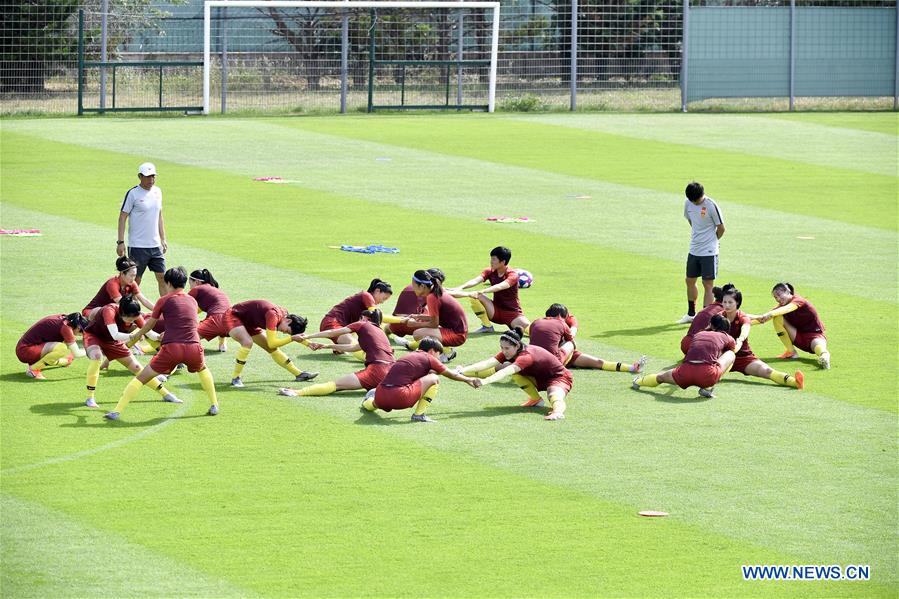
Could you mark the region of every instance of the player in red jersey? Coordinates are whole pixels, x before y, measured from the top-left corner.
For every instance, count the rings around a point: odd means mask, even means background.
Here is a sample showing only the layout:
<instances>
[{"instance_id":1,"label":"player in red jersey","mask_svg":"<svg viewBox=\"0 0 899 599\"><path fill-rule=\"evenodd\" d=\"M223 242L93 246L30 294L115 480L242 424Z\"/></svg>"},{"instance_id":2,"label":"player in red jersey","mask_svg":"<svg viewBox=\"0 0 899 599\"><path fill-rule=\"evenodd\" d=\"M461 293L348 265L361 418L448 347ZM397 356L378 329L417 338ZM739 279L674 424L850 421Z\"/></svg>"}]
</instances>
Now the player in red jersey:
<instances>
[{"instance_id":1,"label":"player in red jersey","mask_svg":"<svg viewBox=\"0 0 899 599\"><path fill-rule=\"evenodd\" d=\"M530 327L530 344L544 348L554 354L566 367L589 368L611 371L629 372L635 374L641 371L645 362L645 356L632 363L613 362L604 360L581 352L576 349L574 339L574 332L568 323L573 323L577 328L577 321L569 312L565 305L558 303L553 303L546 311L546 317L535 320Z\"/></svg>"},{"instance_id":2,"label":"player in red jersey","mask_svg":"<svg viewBox=\"0 0 899 599\"><path fill-rule=\"evenodd\" d=\"M469 297L475 314L481 320L482 326L474 332L479 333L487 333L495 331L491 323L506 325L511 328L519 327L526 331L531 323L522 312L518 296L518 272L507 267L512 255L509 249L501 245L490 251L490 267L483 270L481 274L457 287L447 290L455 297ZM480 292L464 292L464 290L486 281L491 285ZM488 292L493 294L493 300L487 297Z\"/></svg>"},{"instance_id":3,"label":"player in red jersey","mask_svg":"<svg viewBox=\"0 0 899 599\"><path fill-rule=\"evenodd\" d=\"M226 336L219 336L217 333L222 327L226 314L231 307L230 301L227 295L219 289L219 285L208 269L198 269L191 273L189 279L190 286L189 295L195 298L201 311L206 313L206 317L198 324L198 334L205 340L210 340L218 336L218 351L223 352L227 351Z\"/></svg>"},{"instance_id":4,"label":"player in red jersey","mask_svg":"<svg viewBox=\"0 0 899 599\"><path fill-rule=\"evenodd\" d=\"M803 389L804 385L804 374L799 370L793 375L774 370L754 354L749 345L748 339L751 327L751 316L739 310L742 303L742 293L731 284L723 293L722 302L725 316L730 323L729 334L736 340L735 359L732 370L748 376L754 376L768 379L780 385Z\"/></svg>"},{"instance_id":5,"label":"player in red jersey","mask_svg":"<svg viewBox=\"0 0 899 599\"><path fill-rule=\"evenodd\" d=\"M396 361L388 338L381 328L381 311L375 308L363 311L358 321L341 328L323 331L311 335L301 334L294 335L293 339L300 342L318 338L341 338L355 334L358 342L346 344L324 344L309 342L308 346L313 350L328 349L343 352L353 352L362 351L364 355L365 369L353 373L347 374L334 381L314 385L301 389L283 388L279 390L280 395L295 396L317 396L328 395L337 391L375 388L385 377L391 365Z\"/></svg>"},{"instance_id":6,"label":"player in red jersey","mask_svg":"<svg viewBox=\"0 0 899 599\"><path fill-rule=\"evenodd\" d=\"M84 405L93 408L99 407L95 399L95 393L103 360L116 360L137 376L142 367L134 357L129 347L141 338L132 334L146 323L140 313L140 305L131 295L126 295L117 303L111 303L100 308L84 332L84 346L89 360L86 376L87 398ZM161 396L164 401L172 403L183 403L163 386L165 380L160 377L149 380L147 384ZM148 336L157 337L152 331L147 331Z\"/></svg>"},{"instance_id":7,"label":"player in red jersey","mask_svg":"<svg viewBox=\"0 0 899 599\"><path fill-rule=\"evenodd\" d=\"M680 345L682 353L686 355L695 334L701 331L708 329L711 318L716 314L722 314L724 310L721 304L724 291L735 287L731 282L722 287L713 286L712 291L714 301L705 307L693 317L688 331L682 339Z\"/></svg>"},{"instance_id":8,"label":"player in red jersey","mask_svg":"<svg viewBox=\"0 0 899 599\"><path fill-rule=\"evenodd\" d=\"M786 351L778 357L782 359L794 359L798 356L796 348L816 355L820 366L825 369L829 369L831 364L830 354L828 350L824 326L814 306L806 299L796 294L793 285L787 282L776 283L772 290L772 295L779 305L758 317L760 324L772 319L774 328Z\"/></svg>"},{"instance_id":9,"label":"player in red jersey","mask_svg":"<svg viewBox=\"0 0 899 599\"><path fill-rule=\"evenodd\" d=\"M116 260L117 275L107 280L92 299L82 311L83 316L92 319L91 314L96 310L111 303L117 303L125 295L131 295L148 309L152 310L153 305L141 292L138 285L135 281L137 269L137 264L124 255Z\"/></svg>"},{"instance_id":10,"label":"player in red jersey","mask_svg":"<svg viewBox=\"0 0 899 599\"><path fill-rule=\"evenodd\" d=\"M430 271L418 270L412 276L412 285L417 296L424 298L426 302L426 310L424 314L409 316L404 324L413 329L413 341L400 340L400 344L411 350L417 349L419 341L426 337L432 337L438 340L445 349L440 358L441 362L447 363L456 357L455 347L463 345L467 338L468 323L464 310L456 299L443 290L441 277L432 275Z\"/></svg>"},{"instance_id":11,"label":"player in red jersey","mask_svg":"<svg viewBox=\"0 0 899 599\"><path fill-rule=\"evenodd\" d=\"M403 320L409 316L424 313L426 307L425 298L421 298L416 295L414 290L414 286L411 284L405 287L400 293L392 315ZM397 323L387 323L382 326L386 333L394 335L396 341L405 336L413 334L413 329L402 322Z\"/></svg>"},{"instance_id":12,"label":"player in red jersey","mask_svg":"<svg viewBox=\"0 0 899 599\"><path fill-rule=\"evenodd\" d=\"M446 369L439 359L443 354L443 346L435 337L425 337L419 340L417 350L398 359L391 367L383 381L374 389L369 390L362 404L363 409L370 412L380 409L387 412L415 407L411 420L418 422L434 422L424 413L437 395L439 385L438 374L457 381L466 383L475 389L481 386L480 379L468 377Z\"/></svg>"},{"instance_id":13,"label":"player in red jersey","mask_svg":"<svg viewBox=\"0 0 899 599\"><path fill-rule=\"evenodd\" d=\"M566 398L572 387L573 381L570 373L556 356L539 346L522 343L523 332L520 327L516 327L500 335L500 352L490 358L461 369L462 374L473 375L491 368L500 368L482 380L482 385L490 384L511 376L516 383L530 398L521 406L538 406L544 403L538 391L546 391L551 410L545 417L546 421L563 419L566 408Z\"/></svg>"},{"instance_id":14,"label":"player in red jersey","mask_svg":"<svg viewBox=\"0 0 899 599\"><path fill-rule=\"evenodd\" d=\"M27 365L26 375L35 379L44 380L43 368L70 365L74 358L85 356L84 352L78 348L75 335L82 332L88 323L87 319L79 313L58 314L45 317L30 327L20 339L16 347L16 355L19 361Z\"/></svg>"},{"instance_id":15,"label":"player in red jersey","mask_svg":"<svg viewBox=\"0 0 899 599\"><path fill-rule=\"evenodd\" d=\"M306 330L307 318L289 313L286 309L266 300L249 300L234 305L225 315L220 329L204 329L204 335L215 336L224 336L223 332L239 343L231 383L235 387L244 387L241 374L254 343L266 351L276 363L294 376L297 382L313 380L319 373L300 371L280 348L294 340L291 336L279 337L278 332L294 335L298 335Z\"/></svg>"},{"instance_id":16,"label":"player in red jersey","mask_svg":"<svg viewBox=\"0 0 899 599\"><path fill-rule=\"evenodd\" d=\"M138 338L151 330L160 317L165 317L166 327L160 350L147 366L143 368L127 386L113 411L106 413L104 417L110 420L118 420L121 413L132 399L137 396L143 386L161 374L170 374L177 364L184 363L190 372L197 373L202 387L207 394L211 404L207 414L212 416L217 415L219 410L213 376L206 366L197 328L197 314L198 308L196 300L183 291L189 277L184 268L179 266L166 271L163 278L166 294L157 301L150 317L133 337Z\"/></svg>"},{"instance_id":17,"label":"player in red jersey","mask_svg":"<svg viewBox=\"0 0 899 599\"><path fill-rule=\"evenodd\" d=\"M359 292L346 298L336 305L325 315L320 324L320 332L345 328L350 324L358 321L363 311L375 308L391 297L393 293L391 285L375 277L371 282L367 290ZM337 344L353 344L353 339L350 334L345 334L335 340ZM383 322L398 323L403 320L399 318L388 317L382 319Z\"/></svg>"},{"instance_id":18,"label":"player in red jersey","mask_svg":"<svg viewBox=\"0 0 899 599\"><path fill-rule=\"evenodd\" d=\"M695 335L683 362L675 368L658 373L635 378L632 384L633 389L638 390L642 387L655 387L662 383L675 384L684 389L693 386L699 387L699 394L704 397L713 398L712 388L733 364L735 356L736 342L728 333L731 325L724 315L720 314L710 318L710 330L701 331Z\"/></svg>"}]
</instances>

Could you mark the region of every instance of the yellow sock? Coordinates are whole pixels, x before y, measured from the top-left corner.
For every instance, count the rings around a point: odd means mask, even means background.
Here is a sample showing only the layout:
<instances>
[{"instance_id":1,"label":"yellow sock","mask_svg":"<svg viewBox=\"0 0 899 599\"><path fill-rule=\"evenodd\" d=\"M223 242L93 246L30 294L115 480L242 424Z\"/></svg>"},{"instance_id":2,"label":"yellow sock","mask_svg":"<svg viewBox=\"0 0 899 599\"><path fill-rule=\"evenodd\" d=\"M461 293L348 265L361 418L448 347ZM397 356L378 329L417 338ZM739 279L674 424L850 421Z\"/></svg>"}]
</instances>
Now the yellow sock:
<instances>
[{"instance_id":1,"label":"yellow sock","mask_svg":"<svg viewBox=\"0 0 899 599\"><path fill-rule=\"evenodd\" d=\"M161 396L164 397L169 394L169 391L165 388L162 380L158 378L152 378L144 385L155 391Z\"/></svg>"},{"instance_id":2,"label":"yellow sock","mask_svg":"<svg viewBox=\"0 0 899 599\"><path fill-rule=\"evenodd\" d=\"M567 407L564 392L557 391L548 394L548 398L552 413L564 413Z\"/></svg>"},{"instance_id":3,"label":"yellow sock","mask_svg":"<svg viewBox=\"0 0 899 599\"><path fill-rule=\"evenodd\" d=\"M531 324L530 326L530 323L524 330L524 335L529 337Z\"/></svg>"},{"instance_id":4,"label":"yellow sock","mask_svg":"<svg viewBox=\"0 0 899 599\"><path fill-rule=\"evenodd\" d=\"M414 414L419 415L424 413L430 405L434 398L435 399L439 389L439 384L434 384L425 392L420 400L416 404Z\"/></svg>"},{"instance_id":5,"label":"yellow sock","mask_svg":"<svg viewBox=\"0 0 899 599\"><path fill-rule=\"evenodd\" d=\"M410 350L417 350L419 346L420 341L418 340L413 339L407 343L407 348Z\"/></svg>"},{"instance_id":6,"label":"yellow sock","mask_svg":"<svg viewBox=\"0 0 899 599\"><path fill-rule=\"evenodd\" d=\"M200 381L201 386L205 392L206 392L211 404L216 406L218 405L216 392L213 377L208 368L205 368L197 373Z\"/></svg>"},{"instance_id":7,"label":"yellow sock","mask_svg":"<svg viewBox=\"0 0 899 599\"><path fill-rule=\"evenodd\" d=\"M331 394L336 392L336 383L332 381L331 382L316 384L299 390L297 394L299 396L322 396Z\"/></svg>"},{"instance_id":8,"label":"yellow sock","mask_svg":"<svg viewBox=\"0 0 899 599\"><path fill-rule=\"evenodd\" d=\"M375 403L373 398L368 399L364 400L362 406L367 410L372 412L376 411L377 407Z\"/></svg>"},{"instance_id":9,"label":"yellow sock","mask_svg":"<svg viewBox=\"0 0 899 599\"><path fill-rule=\"evenodd\" d=\"M90 360L87 369L86 383L88 395L89 398L94 398L100 370L101 360L97 359L98 360Z\"/></svg>"},{"instance_id":10,"label":"yellow sock","mask_svg":"<svg viewBox=\"0 0 899 599\"><path fill-rule=\"evenodd\" d=\"M235 365L232 375L232 379L239 377L246 362L249 354L253 346L247 347L240 346L236 352Z\"/></svg>"},{"instance_id":11,"label":"yellow sock","mask_svg":"<svg viewBox=\"0 0 899 599\"><path fill-rule=\"evenodd\" d=\"M470 298L471 304L474 314L478 317L481 322L483 326L488 327L493 326L487 315L486 309L482 303L476 298Z\"/></svg>"},{"instance_id":12,"label":"yellow sock","mask_svg":"<svg viewBox=\"0 0 899 599\"><path fill-rule=\"evenodd\" d=\"M637 379L635 383L640 386L651 387L655 387L659 385L658 376L657 374L649 374L651 375L646 375Z\"/></svg>"},{"instance_id":13,"label":"yellow sock","mask_svg":"<svg viewBox=\"0 0 899 599\"><path fill-rule=\"evenodd\" d=\"M352 356L358 360L362 362L364 362L366 358L365 353L365 352L361 350L356 350L358 351L352 352Z\"/></svg>"},{"instance_id":14,"label":"yellow sock","mask_svg":"<svg viewBox=\"0 0 899 599\"><path fill-rule=\"evenodd\" d=\"M791 339L784 326L784 316L775 316L772 320L773 327L778 337L788 352L794 352L795 350Z\"/></svg>"},{"instance_id":15,"label":"yellow sock","mask_svg":"<svg viewBox=\"0 0 899 599\"><path fill-rule=\"evenodd\" d=\"M124 390L120 399L113 410L115 412L121 413L132 399L137 396L143 386L137 378L133 378L128 384Z\"/></svg>"},{"instance_id":16,"label":"yellow sock","mask_svg":"<svg viewBox=\"0 0 899 599\"><path fill-rule=\"evenodd\" d=\"M295 376L299 375L301 371L294 365L290 359L282 350L278 349L271 353L270 355L277 364Z\"/></svg>"},{"instance_id":17,"label":"yellow sock","mask_svg":"<svg viewBox=\"0 0 899 599\"><path fill-rule=\"evenodd\" d=\"M30 366L32 370L40 370L47 366L56 365L58 360L68 355L69 351L67 346L63 343L57 343L52 347L50 352L49 352L34 364Z\"/></svg>"},{"instance_id":18,"label":"yellow sock","mask_svg":"<svg viewBox=\"0 0 899 599\"><path fill-rule=\"evenodd\" d=\"M814 352L816 356L821 356L826 350L826 345L819 343L813 349Z\"/></svg>"},{"instance_id":19,"label":"yellow sock","mask_svg":"<svg viewBox=\"0 0 899 599\"><path fill-rule=\"evenodd\" d=\"M608 371L629 372L632 365L619 362L602 361L601 370Z\"/></svg>"},{"instance_id":20,"label":"yellow sock","mask_svg":"<svg viewBox=\"0 0 899 599\"><path fill-rule=\"evenodd\" d=\"M778 384L795 388L798 388L798 384L794 376L788 374L784 372L780 372L772 369L772 373L769 375L769 379Z\"/></svg>"},{"instance_id":21,"label":"yellow sock","mask_svg":"<svg viewBox=\"0 0 899 599\"><path fill-rule=\"evenodd\" d=\"M511 378L515 384L519 386L527 395L530 399L540 401L541 397L535 386L535 382L532 378L517 374L513 374Z\"/></svg>"},{"instance_id":22,"label":"yellow sock","mask_svg":"<svg viewBox=\"0 0 899 599\"><path fill-rule=\"evenodd\" d=\"M158 346L154 347L149 341L145 341L138 344L138 346L142 352L146 355L152 355L158 352Z\"/></svg>"}]
</instances>

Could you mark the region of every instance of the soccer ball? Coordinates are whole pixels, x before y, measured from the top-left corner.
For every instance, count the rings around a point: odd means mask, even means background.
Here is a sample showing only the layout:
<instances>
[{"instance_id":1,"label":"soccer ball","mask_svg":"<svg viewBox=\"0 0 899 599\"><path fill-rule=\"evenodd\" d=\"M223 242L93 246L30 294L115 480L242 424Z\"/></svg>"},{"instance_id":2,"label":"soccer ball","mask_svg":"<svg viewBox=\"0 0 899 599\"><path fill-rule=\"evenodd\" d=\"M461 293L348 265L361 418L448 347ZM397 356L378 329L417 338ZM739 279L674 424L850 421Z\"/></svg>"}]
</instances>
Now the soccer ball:
<instances>
[{"instance_id":1,"label":"soccer ball","mask_svg":"<svg viewBox=\"0 0 899 599\"><path fill-rule=\"evenodd\" d=\"M533 282L533 275L529 271L525 270L518 270L518 288L528 288L532 286Z\"/></svg>"}]
</instances>

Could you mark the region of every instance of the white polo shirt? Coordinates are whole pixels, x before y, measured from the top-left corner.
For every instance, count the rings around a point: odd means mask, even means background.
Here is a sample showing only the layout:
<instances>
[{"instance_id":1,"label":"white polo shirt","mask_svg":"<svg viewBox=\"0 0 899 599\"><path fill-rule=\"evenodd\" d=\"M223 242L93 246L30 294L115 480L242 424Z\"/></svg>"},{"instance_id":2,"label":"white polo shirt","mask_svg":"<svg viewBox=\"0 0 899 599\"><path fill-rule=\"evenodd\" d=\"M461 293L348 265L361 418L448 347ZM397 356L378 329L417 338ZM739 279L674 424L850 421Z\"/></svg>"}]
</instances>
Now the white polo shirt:
<instances>
[{"instance_id":1,"label":"white polo shirt","mask_svg":"<svg viewBox=\"0 0 899 599\"><path fill-rule=\"evenodd\" d=\"M689 200L685 200L684 215L690 223L692 228L691 240L689 253L695 256L713 256L719 254L719 242L716 232L717 226L723 224L723 217L715 201L707 195L703 202L697 206Z\"/></svg>"},{"instance_id":2,"label":"white polo shirt","mask_svg":"<svg viewBox=\"0 0 899 599\"><path fill-rule=\"evenodd\" d=\"M161 241L158 224L162 206L162 190L154 185L150 190L146 190L138 184L127 192L120 211L129 214L128 237L128 246L135 248L161 248Z\"/></svg>"}]
</instances>

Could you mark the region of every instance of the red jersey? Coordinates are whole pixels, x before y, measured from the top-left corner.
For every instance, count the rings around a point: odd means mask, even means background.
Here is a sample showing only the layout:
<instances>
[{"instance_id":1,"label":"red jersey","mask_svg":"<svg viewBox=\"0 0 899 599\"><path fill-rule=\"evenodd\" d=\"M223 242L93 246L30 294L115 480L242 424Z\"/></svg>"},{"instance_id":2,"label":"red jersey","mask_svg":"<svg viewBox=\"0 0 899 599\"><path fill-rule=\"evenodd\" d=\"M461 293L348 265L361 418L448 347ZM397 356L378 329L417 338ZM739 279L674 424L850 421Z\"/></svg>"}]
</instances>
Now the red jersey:
<instances>
[{"instance_id":1,"label":"red jersey","mask_svg":"<svg viewBox=\"0 0 899 599\"><path fill-rule=\"evenodd\" d=\"M466 313L459 302L453 297L446 293L439 297L432 293L428 293L426 300L427 314L432 316L437 315L439 326L456 333L466 333L468 325Z\"/></svg>"},{"instance_id":2,"label":"red jersey","mask_svg":"<svg viewBox=\"0 0 899 599\"><path fill-rule=\"evenodd\" d=\"M574 340L569 325L562 319L558 317L546 317L535 320L531 325L530 330L530 345L540 347L548 351L561 361L563 357L559 347L565 342Z\"/></svg>"},{"instance_id":3,"label":"red jersey","mask_svg":"<svg viewBox=\"0 0 899 599\"><path fill-rule=\"evenodd\" d=\"M414 293L413 286L410 284L403 289L400 293L394 310L392 315L404 315L419 314L423 313L425 306L425 299L419 297ZM373 303L366 307L373 307Z\"/></svg>"},{"instance_id":4,"label":"red jersey","mask_svg":"<svg viewBox=\"0 0 899 599\"><path fill-rule=\"evenodd\" d=\"M535 378L537 390L545 390L551 382L558 380L567 380L570 385L571 375L558 358L544 348L529 343L516 357L514 363L521 368L520 375L529 376ZM494 358L502 364L507 361L501 351Z\"/></svg>"},{"instance_id":5,"label":"red jersey","mask_svg":"<svg viewBox=\"0 0 899 599\"><path fill-rule=\"evenodd\" d=\"M522 313L518 295L518 272L508 268L505 275L501 275L487 267L481 274L485 281L489 282L491 286L496 285L504 281L509 282L511 286L507 289L493 293L493 304L502 311Z\"/></svg>"},{"instance_id":6,"label":"red jersey","mask_svg":"<svg viewBox=\"0 0 899 599\"><path fill-rule=\"evenodd\" d=\"M111 278L102 286L94 297L84 309L86 310L104 306L110 303L116 302L124 295L128 294L135 295L140 292L139 286L133 282L131 284L123 285L118 275Z\"/></svg>"},{"instance_id":7,"label":"red jersey","mask_svg":"<svg viewBox=\"0 0 899 599\"><path fill-rule=\"evenodd\" d=\"M162 339L162 345L174 343L195 343L199 344L200 340L197 330L198 323L197 318L198 305L195 299L186 293L177 291L165 295L156 302L151 316L156 319L165 318L165 334Z\"/></svg>"},{"instance_id":8,"label":"red jersey","mask_svg":"<svg viewBox=\"0 0 899 599\"><path fill-rule=\"evenodd\" d=\"M346 326L358 336L358 343L365 354L365 364L368 365L374 363L391 364L396 361L388 338L381 328L367 321L357 321Z\"/></svg>"},{"instance_id":9,"label":"red jersey","mask_svg":"<svg viewBox=\"0 0 899 599\"><path fill-rule=\"evenodd\" d=\"M402 357L393 364L381 385L389 387L399 387L411 384L433 371L440 374L446 371L446 367L434 356L421 350L417 350Z\"/></svg>"},{"instance_id":10,"label":"red jersey","mask_svg":"<svg viewBox=\"0 0 899 599\"><path fill-rule=\"evenodd\" d=\"M735 341L740 335L743 324L747 325L751 323L751 318L743 312L738 310L730 326L729 334ZM747 356L752 355L752 351L749 345L748 337L747 337L736 356Z\"/></svg>"},{"instance_id":11,"label":"red jersey","mask_svg":"<svg viewBox=\"0 0 899 599\"><path fill-rule=\"evenodd\" d=\"M564 320L565 324L571 329L578 328L579 324L577 319L570 313Z\"/></svg>"},{"instance_id":12,"label":"red jersey","mask_svg":"<svg viewBox=\"0 0 899 599\"><path fill-rule=\"evenodd\" d=\"M273 330L277 330L278 325L288 314L287 310L268 301L264 300L250 300L233 305L231 309L232 314L239 319L248 330L260 329Z\"/></svg>"},{"instance_id":13,"label":"red jersey","mask_svg":"<svg viewBox=\"0 0 899 599\"><path fill-rule=\"evenodd\" d=\"M815 308L809 301L802 297L794 294L791 303L797 304L798 308L794 311L784 315L784 320L793 326L799 333L824 333L825 329L823 324Z\"/></svg>"},{"instance_id":14,"label":"red jersey","mask_svg":"<svg viewBox=\"0 0 899 599\"><path fill-rule=\"evenodd\" d=\"M66 321L64 313L45 317L38 321L27 330L19 341L20 345L42 345L51 342L57 342L62 341L67 344L75 343L75 335L73 330Z\"/></svg>"},{"instance_id":15,"label":"red jersey","mask_svg":"<svg viewBox=\"0 0 899 599\"><path fill-rule=\"evenodd\" d=\"M717 302L713 302L696 314L687 333L687 336L692 337L699 332L705 330L709 327L711 319L715 315L724 313L724 309L721 303Z\"/></svg>"},{"instance_id":16,"label":"red jersey","mask_svg":"<svg viewBox=\"0 0 899 599\"><path fill-rule=\"evenodd\" d=\"M217 314L226 312L231 307L229 299L225 293L218 288L208 284L204 284L191 288L188 294L196 300L199 308L208 315Z\"/></svg>"},{"instance_id":17,"label":"red jersey","mask_svg":"<svg viewBox=\"0 0 899 599\"><path fill-rule=\"evenodd\" d=\"M711 364L715 364L722 353L727 350L733 350L735 346L734 338L727 333L716 331L701 331L694 336L690 347L684 359L685 362Z\"/></svg>"},{"instance_id":18,"label":"red jersey","mask_svg":"<svg viewBox=\"0 0 899 599\"><path fill-rule=\"evenodd\" d=\"M145 321L141 315L132 323L125 323L120 314L120 306L116 303L110 303L102 307L98 315L84 330L104 342L112 344L119 342L112 337L108 328L109 325L115 324L118 331L125 333L129 333L144 326Z\"/></svg>"},{"instance_id":19,"label":"red jersey","mask_svg":"<svg viewBox=\"0 0 899 599\"><path fill-rule=\"evenodd\" d=\"M361 316L362 312L377 305L372 295L366 291L362 291L358 293L348 297L334 307L326 314L325 318L333 318L345 326L358 321Z\"/></svg>"}]
</instances>

